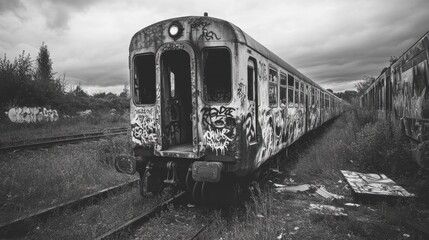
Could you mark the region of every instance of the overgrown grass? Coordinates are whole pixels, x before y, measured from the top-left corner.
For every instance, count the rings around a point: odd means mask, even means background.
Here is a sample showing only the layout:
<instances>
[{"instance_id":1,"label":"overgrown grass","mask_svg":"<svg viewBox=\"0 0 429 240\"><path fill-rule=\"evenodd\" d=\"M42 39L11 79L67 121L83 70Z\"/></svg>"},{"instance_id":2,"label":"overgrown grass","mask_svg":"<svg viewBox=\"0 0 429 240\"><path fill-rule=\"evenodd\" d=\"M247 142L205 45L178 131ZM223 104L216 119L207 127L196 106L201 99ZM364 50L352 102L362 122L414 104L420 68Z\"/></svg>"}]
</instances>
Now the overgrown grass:
<instances>
[{"instance_id":1,"label":"overgrown grass","mask_svg":"<svg viewBox=\"0 0 429 240\"><path fill-rule=\"evenodd\" d=\"M88 131L95 131L113 127L129 127L129 114L127 111L123 113L110 114L109 112L95 112L86 117L61 118L55 122L24 123L16 123L10 122L7 118L0 122L0 144L3 142L9 142L35 139L39 138L72 134L76 134Z\"/></svg>"},{"instance_id":2,"label":"overgrown grass","mask_svg":"<svg viewBox=\"0 0 429 240\"><path fill-rule=\"evenodd\" d=\"M399 205L391 206L383 203L372 207L361 206L357 209L346 211L350 216L343 218L315 214L308 210L309 203L328 203L324 200L304 194L273 193L272 189L266 186L261 197L253 197L251 201L245 204L243 213L233 213L231 218L226 218L220 215L216 217L215 225L207 234L207 239L369 239L400 239L407 230L400 226L398 219L406 212L418 208L414 202L398 202ZM405 183L416 170L413 165L407 143L399 129L389 122L377 120L375 112L353 108L336 120L324 130L324 135L311 143L306 150L298 154L295 166L287 165L288 169L282 169L285 173L282 177L288 179L292 177L296 184L308 183L325 186L328 191L346 196L346 201L353 201L352 194L344 184L340 170L348 170L364 172L377 172L384 173L398 182ZM409 184L405 188L414 189Z\"/></svg>"},{"instance_id":3,"label":"overgrown grass","mask_svg":"<svg viewBox=\"0 0 429 240\"><path fill-rule=\"evenodd\" d=\"M76 198L101 189L134 179L136 177L117 173L112 164L113 154L128 151L127 147L128 136L120 136L109 140L105 140L94 142L85 142L74 145L59 146L43 150L27 151L0 155L0 176L2 176L0 183L0 215L2 215L2 221L15 218L20 215L27 214L37 209L43 208ZM111 146L121 146L125 146L120 148ZM105 151L109 148L109 152Z\"/></svg>"}]
</instances>

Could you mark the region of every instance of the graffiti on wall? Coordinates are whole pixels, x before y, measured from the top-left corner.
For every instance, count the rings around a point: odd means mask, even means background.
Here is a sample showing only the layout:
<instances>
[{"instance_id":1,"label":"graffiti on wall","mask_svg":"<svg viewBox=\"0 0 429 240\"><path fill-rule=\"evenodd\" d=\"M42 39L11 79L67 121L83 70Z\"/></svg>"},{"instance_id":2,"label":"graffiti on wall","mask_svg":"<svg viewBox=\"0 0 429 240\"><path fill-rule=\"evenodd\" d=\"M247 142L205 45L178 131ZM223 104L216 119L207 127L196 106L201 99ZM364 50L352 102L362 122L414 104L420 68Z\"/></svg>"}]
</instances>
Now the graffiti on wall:
<instances>
[{"instance_id":1,"label":"graffiti on wall","mask_svg":"<svg viewBox=\"0 0 429 240\"><path fill-rule=\"evenodd\" d=\"M228 107L220 106L222 107L205 107L201 110L202 116L202 122L206 129L203 136L204 145L208 146L214 152L218 155L225 155L225 154L234 138L234 128L236 124L233 113L236 109Z\"/></svg>"},{"instance_id":2,"label":"graffiti on wall","mask_svg":"<svg viewBox=\"0 0 429 240\"><path fill-rule=\"evenodd\" d=\"M203 136L205 142L216 154L217 156L220 152L220 155L225 155L225 151L228 150L228 146L233 139L230 133L231 130L227 129L228 128L216 129L212 129L210 125L207 130L205 132Z\"/></svg>"},{"instance_id":3,"label":"graffiti on wall","mask_svg":"<svg viewBox=\"0 0 429 240\"><path fill-rule=\"evenodd\" d=\"M245 90L246 92L245 87L245 86L241 81L238 85L237 94L240 100L241 106L243 108L245 103L246 95Z\"/></svg>"},{"instance_id":4,"label":"graffiti on wall","mask_svg":"<svg viewBox=\"0 0 429 240\"><path fill-rule=\"evenodd\" d=\"M216 32L210 31L207 28L211 23L207 20L204 18L198 18L191 20L190 25L191 25L191 29L197 31L201 29L201 34L197 40L204 39L207 41L217 39L215 40L220 40L221 38L217 36Z\"/></svg>"},{"instance_id":5,"label":"graffiti on wall","mask_svg":"<svg viewBox=\"0 0 429 240\"><path fill-rule=\"evenodd\" d=\"M429 118L429 105L425 97L427 90L427 61L423 61L400 74L395 74L396 82L396 88L393 94L393 107L396 120L397 119L402 119L405 127L406 136L407 135L415 139L422 140L426 138L423 134L423 126L425 124L415 119Z\"/></svg>"},{"instance_id":6,"label":"graffiti on wall","mask_svg":"<svg viewBox=\"0 0 429 240\"><path fill-rule=\"evenodd\" d=\"M256 140L256 133L254 123L254 119L253 121L254 116L250 113L248 113L243 123L243 127L245 131L245 133L246 139L248 144Z\"/></svg>"},{"instance_id":7,"label":"graffiti on wall","mask_svg":"<svg viewBox=\"0 0 429 240\"><path fill-rule=\"evenodd\" d=\"M131 126L132 138L133 142L141 145L146 144L155 143L157 139L157 133L156 135L157 127L156 122L154 116L154 110L151 108L143 108L141 109L137 109L136 112L137 114L131 122Z\"/></svg>"},{"instance_id":8,"label":"graffiti on wall","mask_svg":"<svg viewBox=\"0 0 429 240\"><path fill-rule=\"evenodd\" d=\"M11 122L18 123L25 123L46 122L53 122L58 120L59 116L57 110L53 109L49 109L38 107L25 107L19 108L12 108L8 110L10 111L5 112Z\"/></svg>"}]
</instances>

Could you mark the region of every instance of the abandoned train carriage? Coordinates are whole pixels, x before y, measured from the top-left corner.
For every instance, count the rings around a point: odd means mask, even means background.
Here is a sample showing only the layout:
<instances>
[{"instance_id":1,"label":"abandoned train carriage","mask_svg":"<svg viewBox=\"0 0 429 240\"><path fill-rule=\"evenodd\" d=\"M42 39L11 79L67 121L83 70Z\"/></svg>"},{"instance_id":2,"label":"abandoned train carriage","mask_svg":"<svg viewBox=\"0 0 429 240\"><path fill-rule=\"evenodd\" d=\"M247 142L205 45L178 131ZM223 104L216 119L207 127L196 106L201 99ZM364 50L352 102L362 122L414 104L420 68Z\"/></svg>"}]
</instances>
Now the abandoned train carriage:
<instances>
[{"instance_id":1,"label":"abandoned train carriage","mask_svg":"<svg viewBox=\"0 0 429 240\"><path fill-rule=\"evenodd\" d=\"M308 131L316 128L342 111L343 102L331 93L325 90L250 37L236 26L226 21L205 16L203 17L184 17L166 20L147 27L136 33L131 40L129 52L130 74L132 90L131 111L132 139L135 144L134 153L135 158L118 158L117 167L119 171L133 173L136 165L144 184L141 190L151 192L159 192L166 182L186 188L196 195L201 195L207 185L228 180L224 187L237 185L230 182L252 175L260 165L291 144Z\"/></svg>"},{"instance_id":2,"label":"abandoned train carriage","mask_svg":"<svg viewBox=\"0 0 429 240\"><path fill-rule=\"evenodd\" d=\"M361 106L370 109L377 110L379 118L385 118L390 119L400 125L406 136L408 136L416 146L415 150L414 159L418 163L423 167L429 169L429 72L428 68L429 50L429 32L427 32L401 56L388 67L384 69L380 75L376 80L365 92L360 98Z\"/></svg>"}]
</instances>

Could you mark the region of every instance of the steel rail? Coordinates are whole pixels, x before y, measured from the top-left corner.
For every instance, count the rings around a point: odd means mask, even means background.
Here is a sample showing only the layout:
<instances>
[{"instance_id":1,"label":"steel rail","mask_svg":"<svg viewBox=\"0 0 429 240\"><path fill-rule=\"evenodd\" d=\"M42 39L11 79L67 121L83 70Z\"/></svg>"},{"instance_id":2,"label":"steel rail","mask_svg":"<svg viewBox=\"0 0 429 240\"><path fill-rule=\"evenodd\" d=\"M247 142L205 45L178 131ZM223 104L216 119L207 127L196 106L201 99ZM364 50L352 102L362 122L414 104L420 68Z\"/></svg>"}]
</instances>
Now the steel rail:
<instances>
[{"instance_id":1,"label":"steel rail","mask_svg":"<svg viewBox=\"0 0 429 240\"><path fill-rule=\"evenodd\" d=\"M64 212L65 210L83 208L93 205L106 198L114 194L117 194L122 192L137 185L140 179L137 179L126 183L122 183L114 186L103 189L94 193L89 194L79 198L61 203L54 206L49 207L45 209L39 210L29 214L7 222L0 223L0 236L13 236L24 229L25 229L25 225L28 221L40 219L41 220L46 220L51 216L55 214Z\"/></svg>"},{"instance_id":2,"label":"steel rail","mask_svg":"<svg viewBox=\"0 0 429 240\"><path fill-rule=\"evenodd\" d=\"M13 143L7 143L6 146L0 146L0 153L5 152L28 149L34 149L44 147L48 147L62 144L78 142L88 140L93 140L106 137L121 135L126 134L129 128L115 128L113 129L106 129L102 131L96 132L91 132L80 134L71 135L65 136L61 136L45 138L30 140L33 142L27 143L30 141L21 141Z\"/></svg>"},{"instance_id":3,"label":"steel rail","mask_svg":"<svg viewBox=\"0 0 429 240\"><path fill-rule=\"evenodd\" d=\"M201 233L202 233L210 226L211 226L214 221L215 220L211 220L209 223L201 227L197 233L191 238L191 240L195 240L200 239L200 237Z\"/></svg>"},{"instance_id":4,"label":"steel rail","mask_svg":"<svg viewBox=\"0 0 429 240\"><path fill-rule=\"evenodd\" d=\"M97 240L106 239L120 239L121 234L123 234L129 230L135 228L148 221L155 216L167 208L168 205L173 203L183 198L186 194L186 192L180 192L171 198L165 201L159 205L155 206L144 213L141 214L127 221L121 225L100 236L96 237Z\"/></svg>"}]
</instances>

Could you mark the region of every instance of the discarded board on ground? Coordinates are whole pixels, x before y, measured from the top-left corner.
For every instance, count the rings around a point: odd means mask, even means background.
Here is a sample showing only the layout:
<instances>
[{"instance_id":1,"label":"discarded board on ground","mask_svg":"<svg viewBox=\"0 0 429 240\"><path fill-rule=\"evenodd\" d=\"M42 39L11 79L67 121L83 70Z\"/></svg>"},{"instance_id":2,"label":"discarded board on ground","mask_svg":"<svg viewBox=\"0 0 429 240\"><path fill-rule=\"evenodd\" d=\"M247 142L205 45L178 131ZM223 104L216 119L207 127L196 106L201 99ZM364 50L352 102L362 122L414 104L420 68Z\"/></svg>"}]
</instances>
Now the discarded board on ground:
<instances>
[{"instance_id":1,"label":"discarded board on ground","mask_svg":"<svg viewBox=\"0 0 429 240\"><path fill-rule=\"evenodd\" d=\"M354 192L357 194L361 194L374 195L384 196L407 197L413 197L414 194L407 192L405 189L398 185L392 180L383 174L363 173L341 170L341 172Z\"/></svg>"}]
</instances>

